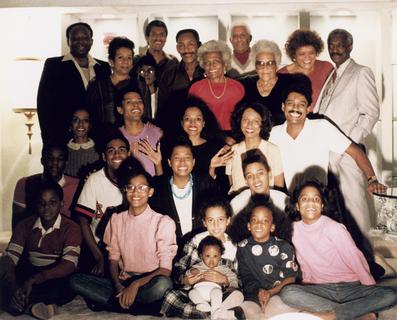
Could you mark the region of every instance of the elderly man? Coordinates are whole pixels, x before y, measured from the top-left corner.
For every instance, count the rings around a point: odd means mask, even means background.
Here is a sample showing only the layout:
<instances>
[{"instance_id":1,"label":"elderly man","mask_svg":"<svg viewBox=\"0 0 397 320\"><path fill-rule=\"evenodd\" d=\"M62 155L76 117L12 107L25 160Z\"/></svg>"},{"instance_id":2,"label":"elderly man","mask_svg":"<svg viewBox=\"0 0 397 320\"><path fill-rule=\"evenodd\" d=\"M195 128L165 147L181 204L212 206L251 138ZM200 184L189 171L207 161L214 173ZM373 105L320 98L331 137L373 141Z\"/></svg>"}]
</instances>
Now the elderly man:
<instances>
[{"instance_id":1,"label":"elderly man","mask_svg":"<svg viewBox=\"0 0 397 320\"><path fill-rule=\"evenodd\" d=\"M169 125L172 120L179 119L174 113L176 108L180 107L182 102L185 101L189 87L192 81L203 76L204 72L204 69L200 67L197 57L198 48L201 44L198 32L193 29L181 29L176 36L176 48L181 57L181 61L176 65L172 65L165 70L159 84L158 103L158 115L160 122L160 126L168 128ZM175 127L175 122L169 128Z\"/></svg>"},{"instance_id":2,"label":"elderly man","mask_svg":"<svg viewBox=\"0 0 397 320\"><path fill-rule=\"evenodd\" d=\"M252 61L249 56L251 50L250 45L252 38L251 32L249 27L246 23L242 22L236 22L231 25L230 40L233 48L233 52L231 66L233 71L237 72L237 77L249 73L253 73L255 70L255 61Z\"/></svg>"},{"instance_id":3,"label":"elderly man","mask_svg":"<svg viewBox=\"0 0 397 320\"><path fill-rule=\"evenodd\" d=\"M358 144L362 144L364 140L371 132L379 117L379 102L373 73L368 67L357 64L350 56L353 46L353 37L348 31L341 29L335 29L328 35L328 48L329 54L336 68L324 87L314 111L324 115L330 119L352 140ZM340 181L340 188L343 194L350 194L345 197L345 204L363 234L367 233L370 227L370 217L368 205L366 199L361 193L367 182L362 175L360 169L352 158L346 155L341 156L333 153L330 159L331 169ZM375 177L370 175L368 182L373 181Z\"/></svg>"},{"instance_id":4,"label":"elderly man","mask_svg":"<svg viewBox=\"0 0 397 320\"><path fill-rule=\"evenodd\" d=\"M110 76L110 67L106 62L92 58L89 54L93 41L93 32L91 28L87 23L79 22L69 26L66 31L67 43L70 48L70 52L64 56L58 57L53 57L46 60L40 82L38 91L37 104L38 114L42 137L44 143L67 143L69 136L68 131L73 112L77 109L87 105L87 96L86 91L89 81L95 77Z\"/></svg>"}]
</instances>

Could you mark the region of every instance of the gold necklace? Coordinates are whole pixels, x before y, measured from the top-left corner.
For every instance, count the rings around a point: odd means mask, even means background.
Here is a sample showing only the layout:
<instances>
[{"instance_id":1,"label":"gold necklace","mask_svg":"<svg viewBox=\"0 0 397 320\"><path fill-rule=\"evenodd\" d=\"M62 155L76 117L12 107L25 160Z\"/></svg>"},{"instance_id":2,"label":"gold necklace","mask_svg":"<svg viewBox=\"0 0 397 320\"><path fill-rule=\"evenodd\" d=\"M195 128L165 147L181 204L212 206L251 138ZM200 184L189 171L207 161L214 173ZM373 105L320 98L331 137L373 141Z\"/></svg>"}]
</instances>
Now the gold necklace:
<instances>
[{"instance_id":1,"label":"gold necklace","mask_svg":"<svg viewBox=\"0 0 397 320\"><path fill-rule=\"evenodd\" d=\"M221 99L225 93L227 85L227 78L223 78L225 79L223 91L222 91L221 95L217 96L217 94L216 96L213 90L209 79L207 79L209 87L211 93L215 99Z\"/></svg>"}]
</instances>

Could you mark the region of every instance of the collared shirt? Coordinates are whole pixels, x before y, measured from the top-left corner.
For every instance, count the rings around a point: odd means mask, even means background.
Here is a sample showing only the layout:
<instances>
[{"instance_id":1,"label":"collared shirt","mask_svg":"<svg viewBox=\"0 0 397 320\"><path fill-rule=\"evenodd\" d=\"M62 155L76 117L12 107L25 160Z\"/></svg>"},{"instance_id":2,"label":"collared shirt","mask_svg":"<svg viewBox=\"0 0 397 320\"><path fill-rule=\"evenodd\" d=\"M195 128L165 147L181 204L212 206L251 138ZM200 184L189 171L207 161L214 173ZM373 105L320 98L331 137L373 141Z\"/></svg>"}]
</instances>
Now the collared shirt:
<instances>
[{"instance_id":1,"label":"collared shirt","mask_svg":"<svg viewBox=\"0 0 397 320\"><path fill-rule=\"evenodd\" d=\"M94 65L98 63L95 59L88 54L87 56L88 60L88 71L88 79L84 71L85 68L81 68L71 53L68 53L63 57L62 62L67 61L73 61L76 67L79 72L85 87L85 89L87 89L88 83L94 78L95 78L96 73L95 75Z\"/></svg>"},{"instance_id":2,"label":"collared shirt","mask_svg":"<svg viewBox=\"0 0 397 320\"><path fill-rule=\"evenodd\" d=\"M349 64L351 60L351 58L348 58L345 62L340 65L336 70L336 80L340 78L346 69Z\"/></svg>"},{"instance_id":3,"label":"collared shirt","mask_svg":"<svg viewBox=\"0 0 397 320\"><path fill-rule=\"evenodd\" d=\"M41 233L41 237L38 243L38 248L40 248L42 241L44 237L52 232L56 229L60 229L61 220L61 216L59 213L55 222L51 227L46 230L45 229L43 226L40 218L38 218L33 226L32 230L36 229L36 228L40 229Z\"/></svg>"},{"instance_id":4,"label":"collared shirt","mask_svg":"<svg viewBox=\"0 0 397 320\"><path fill-rule=\"evenodd\" d=\"M93 140L89 138L87 142L81 143L77 143L73 142L73 139L70 140L67 145L70 149L77 150L82 149L86 150L91 148L95 146L95 144Z\"/></svg>"}]
</instances>

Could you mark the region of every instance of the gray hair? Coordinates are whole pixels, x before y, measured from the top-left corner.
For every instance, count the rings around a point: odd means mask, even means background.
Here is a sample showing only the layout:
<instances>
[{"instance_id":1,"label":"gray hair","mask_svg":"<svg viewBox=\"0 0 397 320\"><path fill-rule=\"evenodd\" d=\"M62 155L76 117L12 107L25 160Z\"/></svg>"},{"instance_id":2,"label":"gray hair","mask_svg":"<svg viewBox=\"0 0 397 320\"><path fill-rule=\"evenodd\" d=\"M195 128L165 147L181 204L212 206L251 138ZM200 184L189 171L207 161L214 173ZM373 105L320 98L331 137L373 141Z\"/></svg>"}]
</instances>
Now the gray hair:
<instances>
[{"instance_id":1,"label":"gray hair","mask_svg":"<svg viewBox=\"0 0 397 320\"><path fill-rule=\"evenodd\" d=\"M333 38L335 36L341 36L343 43L343 45L348 46L353 45L353 38L352 36L347 30L343 29L334 29L333 32L332 30L328 36L327 43L329 43L332 37Z\"/></svg>"},{"instance_id":2,"label":"gray hair","mask_svg":"<svg viewBox=\"0 0 397 320\"><path fill-rule=\"evenodd\" d=\"M259 40L252 46L250 54L250 58L253 62L254 61L256 60L256 56L260 53L267 53L274 54L277 66L281 63L281 51L279 47L274 41L266 40Z\"/></svg>"},{"instance_id":3,"label":"gray hair","mask_svg":"<svg viewBox=\"0 0 397 320\"><path fill-rule=\"evenodd\" d=\"M226 70L229 70L231 66L231 54L232 56L231 50L228 46L224 41L216 40L211 40L201 45L198 50L198 60L201 67L204 68L204 58L205 54L214 52L218 52L222 55L222 60L225 64L226 68Z\"/></svg>"},{"instance_id":4,"label":"gray hair","mask_svg":"<svg viewBox=\"0 0 397 320\"><path fill-rule=\"evenodd\" d=\"M249 25L245 22L241 21L236 21L232 23L231 24L229 29L230 33L229 37L231 37L232 32L235 27L244 27L249 35L252 35Z\"/></svg>"}]
</instances>

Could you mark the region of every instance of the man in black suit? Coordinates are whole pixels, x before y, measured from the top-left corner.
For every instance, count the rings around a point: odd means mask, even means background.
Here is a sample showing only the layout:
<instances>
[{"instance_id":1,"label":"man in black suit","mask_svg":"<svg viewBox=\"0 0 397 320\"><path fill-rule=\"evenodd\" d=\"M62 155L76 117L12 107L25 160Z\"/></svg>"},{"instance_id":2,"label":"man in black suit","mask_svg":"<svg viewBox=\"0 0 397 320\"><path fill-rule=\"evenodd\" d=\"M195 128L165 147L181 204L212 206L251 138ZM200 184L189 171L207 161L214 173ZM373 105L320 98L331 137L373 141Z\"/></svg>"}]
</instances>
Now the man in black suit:
<instances>
[{"instance_id":1,"label":"man in black suit","mask_svg":"<svg viewBox=\"0 0 397 320\"><path fill-rule=\"evenodd\" d=\"M74 111L79 108L87 106L87 101L86 89L90 80L96 77L110 76L110 68L107 62L95 59L90 56L89 52L93 43L93 32L91 28L87 23L79 22L69 26L66 30L67 43L70 48L70 52L64 56L48 58L45 63L39 86L37 101L38 114L43 143L66 143L68 139L68 128Z\"/></svg>"}]
</instances>

